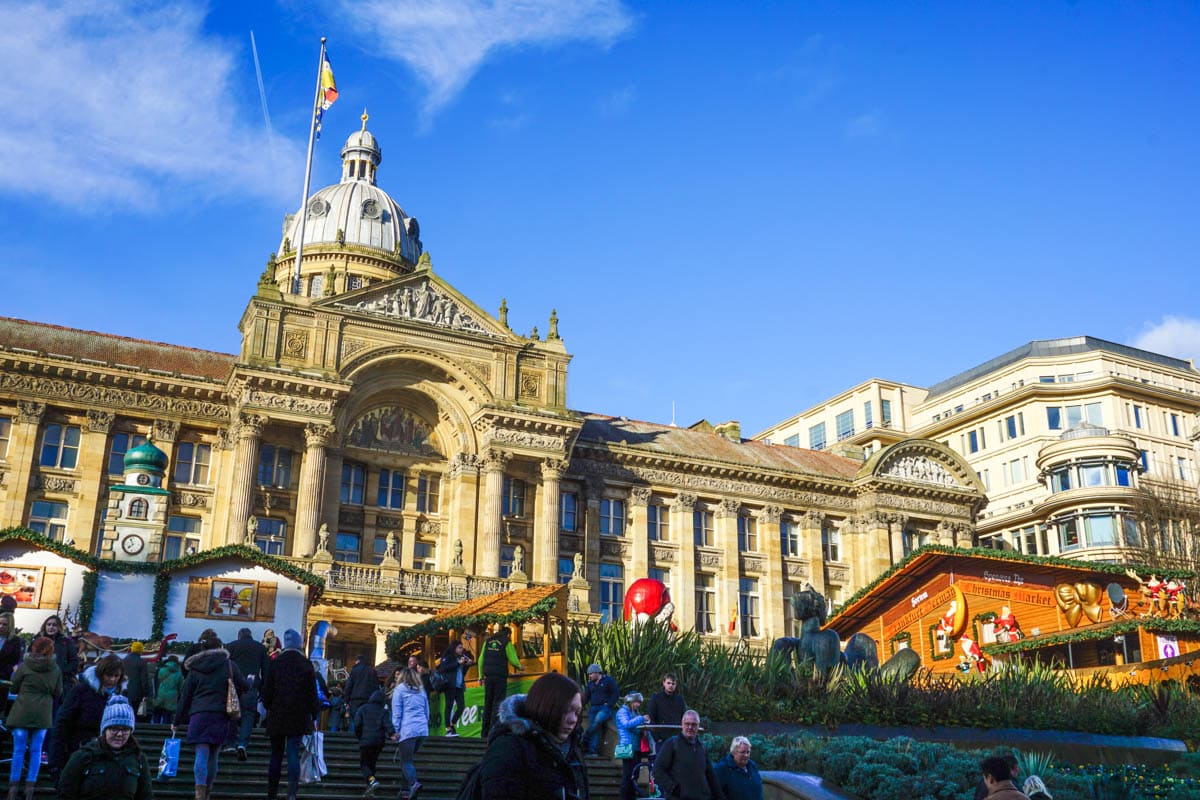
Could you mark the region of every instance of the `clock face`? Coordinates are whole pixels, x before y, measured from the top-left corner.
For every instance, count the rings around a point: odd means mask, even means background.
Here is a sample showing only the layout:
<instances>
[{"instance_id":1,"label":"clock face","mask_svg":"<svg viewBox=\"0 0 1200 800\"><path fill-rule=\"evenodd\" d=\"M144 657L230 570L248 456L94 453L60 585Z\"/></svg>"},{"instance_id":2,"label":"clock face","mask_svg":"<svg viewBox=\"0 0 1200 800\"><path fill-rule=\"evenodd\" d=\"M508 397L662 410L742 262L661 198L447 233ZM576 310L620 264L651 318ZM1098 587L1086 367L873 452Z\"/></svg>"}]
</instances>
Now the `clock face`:
<instances>
[{"instance_id":1,"label":"clock face","mask_svg":"<svg viewBox=\"0 0 1200 800\"><path fill-rule=\"evenodd\" d=\"M123 551L128 555L135 555L141 552L144 548L145 542L142 537L135 534L129 534L121 540L121 546Z\"/></svg>"},{"instance_id":2,"label":"clock face","mask_svg":"<svg viewBox=\"0 0 1200 800\"><path fill-rule=\"evenodd\" d=\"M145 474L138 474L136 480L139 485L148 485L150 482L150 477Z\"/></svg>"}]
</instances>

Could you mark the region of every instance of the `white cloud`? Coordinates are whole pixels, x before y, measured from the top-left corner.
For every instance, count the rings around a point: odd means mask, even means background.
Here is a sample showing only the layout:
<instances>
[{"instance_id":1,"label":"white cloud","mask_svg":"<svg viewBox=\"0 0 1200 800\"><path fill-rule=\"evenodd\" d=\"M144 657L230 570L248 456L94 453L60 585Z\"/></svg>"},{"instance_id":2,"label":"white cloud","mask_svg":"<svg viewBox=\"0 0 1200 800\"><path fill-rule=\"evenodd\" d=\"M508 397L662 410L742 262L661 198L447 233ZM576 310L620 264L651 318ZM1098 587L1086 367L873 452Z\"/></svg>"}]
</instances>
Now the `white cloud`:
<instances>
[{"instance_id":1,"label":"white cloud","mask_svg":"<svg viewBox=\"0 0 1200 800\"><path fill-rule=\"evenodd\" d=\"M1159 324L1147 323L1143 331L1134 341L1135 347L1183 359L1193 358L1200 362L1200 320L1183 317L1165 316Z\"/></svg>"},{"instance_id":2,"label":"white cloud","mask_svg":"<svg viewBox=\"0 0 1200 800\"><path fill-rule=\"evenodd\" d=\"M146 210L200 194L253 191L276 199L292 188L268 156L267 134L238 121L231 99L235 57L228 44L202 33L203 11L187 5L155 5L122 0L104 3L35 2L0 3L0 52L4 52L9 74L0 84L0 104L6 117L0 129L0 192L46 196L60 204L82 209L125 207ZM295 163L296 145L280 139L270 143L282 163Z\"/></svg>"},{"instance_id":3,"label":"white cloud","mask_svg":"<svg viewBox=\"0 0 1200 800\"><path fill-rule=\"evenodd\" d=\"M342 0L342 15L360 26L360 34L371 38L377 53L410 66L429 91L423 108L427 118L446 104L463 88L488 57L498 50L529 45L549 46L579 40L608 45L632 26L632 18L616 0Z\"/></svg>"}]
</instances>

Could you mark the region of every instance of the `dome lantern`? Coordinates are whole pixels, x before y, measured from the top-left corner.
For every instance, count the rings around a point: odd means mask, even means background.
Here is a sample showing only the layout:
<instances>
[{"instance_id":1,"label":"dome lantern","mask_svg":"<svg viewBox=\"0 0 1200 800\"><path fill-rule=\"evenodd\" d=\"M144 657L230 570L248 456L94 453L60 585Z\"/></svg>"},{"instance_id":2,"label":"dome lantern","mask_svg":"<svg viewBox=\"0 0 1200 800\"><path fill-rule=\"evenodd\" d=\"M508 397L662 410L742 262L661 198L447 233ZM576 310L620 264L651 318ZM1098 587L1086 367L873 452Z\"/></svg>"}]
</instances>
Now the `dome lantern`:
<instances>
[{"instance_id":1,"label":"dome lantern","mask_svg":"<svg viewBox=\"0 0 1200 800\"><path fill-rule=\"evenodd\" d=\"M365 108L361 116L362 124L361 130L350 135L341 151L343 163L342 182L357 181L365 181L372 185L376 184L376 171L383 155L375 138L366 128L369 116Z\"/></svg>"}]
</instances>

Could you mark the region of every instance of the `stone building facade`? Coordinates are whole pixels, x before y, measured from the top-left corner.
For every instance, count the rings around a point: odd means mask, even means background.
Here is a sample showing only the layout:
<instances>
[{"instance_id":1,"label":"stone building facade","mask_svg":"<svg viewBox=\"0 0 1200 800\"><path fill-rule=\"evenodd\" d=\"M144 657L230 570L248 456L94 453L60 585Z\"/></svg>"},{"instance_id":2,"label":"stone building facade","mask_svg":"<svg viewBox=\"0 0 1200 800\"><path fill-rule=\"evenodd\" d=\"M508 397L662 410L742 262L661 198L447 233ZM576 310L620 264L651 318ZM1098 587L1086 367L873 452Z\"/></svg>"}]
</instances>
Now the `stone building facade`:
<instances>
[{"instance_id":1,"label":"stone building facade","mask_svg":"<svg viewBox=\"0 0 1200 800\"><path fill-rule=\"evenodd\" d=\"M329 586L309 620L330 619L340 631L328 648L333 659L382 643L387 632L467 597L531 583L570 582L572 613L589 620L617 615L625 586L640 577L660 577L676 599L676 620L711 635L760 643L791 632L787 596L808 581L835 600L846 597L921 543L970 544L985 492L965 459L938 442L910 438L874 453L818 451L743 440L736 424L682 428L578 412L567 407L568 354L552 311L545 336L517 334L508 327L504 305L492 317L434 272L415 221L374 183L382 154L365 123L343 147L343 179L313 195L306 208L303 257L297 270L298 217L288 216L284 234L240 320L242 350L233 355L0 318L0 527L22 525L105 557L115 557L110 488L121 480L122 454L149 438L170 457L164 485L170 496L148 542L150 559L167 559L236 541L254 545L327 576Z\"/></svg>"}]
</instances>

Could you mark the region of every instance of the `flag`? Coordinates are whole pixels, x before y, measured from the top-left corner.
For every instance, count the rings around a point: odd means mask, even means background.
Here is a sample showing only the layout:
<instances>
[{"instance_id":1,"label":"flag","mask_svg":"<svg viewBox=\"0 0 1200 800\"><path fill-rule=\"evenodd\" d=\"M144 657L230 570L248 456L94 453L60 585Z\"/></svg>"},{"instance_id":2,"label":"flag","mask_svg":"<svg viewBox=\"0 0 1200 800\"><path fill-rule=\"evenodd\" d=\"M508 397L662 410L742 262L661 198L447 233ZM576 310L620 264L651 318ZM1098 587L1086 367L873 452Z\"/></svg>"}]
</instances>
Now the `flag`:
<instances>
[{"instance_id":1,"label":"flag","mask_svg":"<svg viewBox=\"0 0 1200 800\"><path fill-rule=\"evenodd\" d=\"M338 97L338 93L330 61L326 54L322 59L319 80L320 88L316 111L315 135L319 140L323 113L331 107Z\"/></svg>"},{"instance_id":2,"label":"flag","mask_svg":"<svg viewBox=\"0 0 1200 800\"><path fill-rule=\"evenodd\" d=\"M737 629L738 615L738 610L736 606L732 610L731 618L728 627L728 633L731 635L735 633Z\"/></svg>"}]
</instances>

